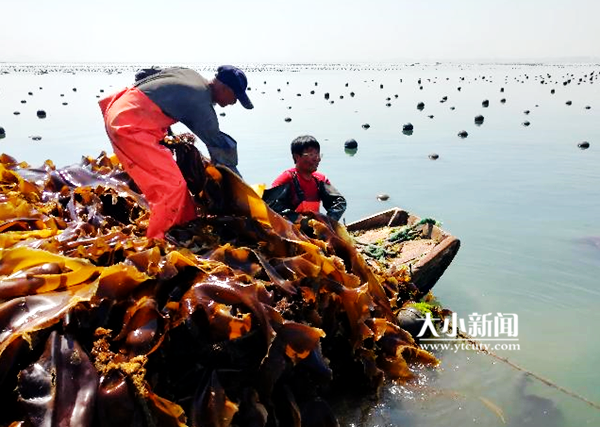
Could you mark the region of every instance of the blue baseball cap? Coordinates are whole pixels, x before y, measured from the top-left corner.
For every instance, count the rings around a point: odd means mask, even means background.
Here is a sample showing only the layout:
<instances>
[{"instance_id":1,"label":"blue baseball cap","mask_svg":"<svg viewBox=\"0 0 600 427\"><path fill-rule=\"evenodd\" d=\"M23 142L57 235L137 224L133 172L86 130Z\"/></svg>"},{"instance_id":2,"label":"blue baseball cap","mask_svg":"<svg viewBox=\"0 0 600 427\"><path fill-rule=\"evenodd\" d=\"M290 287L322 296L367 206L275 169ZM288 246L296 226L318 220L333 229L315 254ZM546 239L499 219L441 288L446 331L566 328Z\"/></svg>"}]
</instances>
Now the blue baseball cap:
<instances>
[{"instance_id":1,"label":"blue baseball cap","mask_svg":"<svg viewBox=\"0 0 600 427\"><path fill-rule=\"evenodd\" d=\"M216 78L218 80L232 89L236 97L244 108L252 110L253 106L246 93L247 85L247 79L243 71L236 67L231 65L223 65L218 67Z\"/></svg>"}]
</instances>

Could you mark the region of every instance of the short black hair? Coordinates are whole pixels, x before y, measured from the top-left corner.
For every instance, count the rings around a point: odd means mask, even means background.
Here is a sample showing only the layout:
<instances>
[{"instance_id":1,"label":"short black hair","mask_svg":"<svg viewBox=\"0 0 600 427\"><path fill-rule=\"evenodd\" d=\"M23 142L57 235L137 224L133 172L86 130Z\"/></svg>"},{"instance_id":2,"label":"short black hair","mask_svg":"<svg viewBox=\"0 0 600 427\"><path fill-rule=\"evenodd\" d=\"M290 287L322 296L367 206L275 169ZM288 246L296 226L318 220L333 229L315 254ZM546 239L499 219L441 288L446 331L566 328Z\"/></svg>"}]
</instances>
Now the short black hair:
<instances>
[{"instance_id":1,"label":"short black hair","mask_svg":"<svg viewBox=\"0 0 600 427\"><path fill-rule=\"evenodd\" d=\"M312 136L308 135L304 135L296 138L292 141L291 146L291 152L293 157L294 154L301 155L309 148L316 148L320 153L320 145L318 141Z\"/></svg>"}]
</instances>

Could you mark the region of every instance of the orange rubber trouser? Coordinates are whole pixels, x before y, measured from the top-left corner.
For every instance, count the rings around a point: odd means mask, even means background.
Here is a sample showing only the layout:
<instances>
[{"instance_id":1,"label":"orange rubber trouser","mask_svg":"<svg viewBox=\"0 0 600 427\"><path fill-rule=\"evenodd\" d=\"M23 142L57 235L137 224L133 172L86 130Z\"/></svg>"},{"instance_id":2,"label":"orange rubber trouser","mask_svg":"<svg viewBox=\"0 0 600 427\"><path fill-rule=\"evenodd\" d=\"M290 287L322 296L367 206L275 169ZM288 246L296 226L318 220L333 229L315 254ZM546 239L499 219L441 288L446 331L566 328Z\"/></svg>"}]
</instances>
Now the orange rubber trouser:
<instances>
[{"instance_id":1,"label":"orange rubber trouser","mask_svg":"<svg viewBox=\"0 0 600 427\"><path fill-rule=\"evenodd\" d=\"M166 134L167 128L176 121L165 115L156 104L137 88L127 88L122 91L99 101L104 118L106 130L116 155L124 168L141 190L150 206L151 212L147 236L153 238L164 238L164 234L171 226L189 221L196 217L195 204L188 190L186 182L169 149L159 144Z\"/></svg>"}]
</instances>

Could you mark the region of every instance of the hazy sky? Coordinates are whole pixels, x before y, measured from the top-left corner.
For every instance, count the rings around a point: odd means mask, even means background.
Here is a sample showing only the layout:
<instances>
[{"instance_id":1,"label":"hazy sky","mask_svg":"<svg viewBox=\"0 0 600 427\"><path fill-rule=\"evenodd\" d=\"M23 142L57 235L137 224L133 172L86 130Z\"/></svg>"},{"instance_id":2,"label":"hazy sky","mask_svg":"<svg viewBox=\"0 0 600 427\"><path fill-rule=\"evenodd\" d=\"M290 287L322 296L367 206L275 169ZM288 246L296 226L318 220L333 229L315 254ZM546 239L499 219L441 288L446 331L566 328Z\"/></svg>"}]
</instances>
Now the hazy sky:
<instances>
[{"instance_id":1,"label":"hazy sky","mask_svg":"<svg viewBox=\"0 0 600 427\"><path fill-rule=\"evenodd\" d=\"M199 63L387 61L486 59L491 60L572 57L600 57L600 0L309 0L227 0L213 1L191 0L0 0L0 62L172 62Z\"/></svg>"}]
</instances>

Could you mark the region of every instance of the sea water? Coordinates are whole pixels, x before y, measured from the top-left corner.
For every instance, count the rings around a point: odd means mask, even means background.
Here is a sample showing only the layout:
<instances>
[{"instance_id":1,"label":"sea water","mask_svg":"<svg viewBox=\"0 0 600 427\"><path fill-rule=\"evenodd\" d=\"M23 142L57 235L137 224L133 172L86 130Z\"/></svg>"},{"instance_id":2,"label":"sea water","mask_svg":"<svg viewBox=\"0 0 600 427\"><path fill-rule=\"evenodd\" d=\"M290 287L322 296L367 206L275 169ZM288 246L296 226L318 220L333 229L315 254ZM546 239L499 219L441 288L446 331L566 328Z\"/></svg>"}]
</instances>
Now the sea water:
<instances>
[{"instance_id":1,"label":"sea water","mask_svg":"<svg viewBox=\"0 0 600 427\"><path fill-rule=\"evenodd\" d=\"M218 110L221 128L238 141L241 172L248 183L270 183L281 171L293 166L289 144L298 135L311 134L320 141L323 155L320 169L349 201L344 219L347 223L395 206L441 222L443 228L462 240L458 255L433 290L438 300L464 320L475 314L517 314L519 350L494 350L497 355L524 369L519 370L494 357L471 351L438 351L442 366L436 370L419 369L415 382L387 385L378 401L343 402L336 405L343 425L539 425L552 426L599 425L600 412L587 404L524 373L529 371L593 402L600 403L600 335L596 327L600 321L600 107L599 64L343 64L315 65L272 65L247 67L253 110L245 110L238 105ZM97 100L132 83L135 66L29 66L0 64L0 124L7 136L0 140L0 151L36 166L50 158L58 167L76 163L84 156L112 150L105 133ZM358 151L346 153L343 141L352 138L358 142ZM196 66L207 77L212 77L214 66ZM411 136L401 132L405 123L414 124ZM391 196L384 203L376 199L381 192ZM474 123L475 115L485 116L480 127ZM48 114L43 120L35 115L41 108ZM591 144L586 151L577 146L585 140ZM466 139L457 136L460 130L468 131ZM175 132L186 131L185 126L175 125Z\"/></svg>"}]
</instances>

